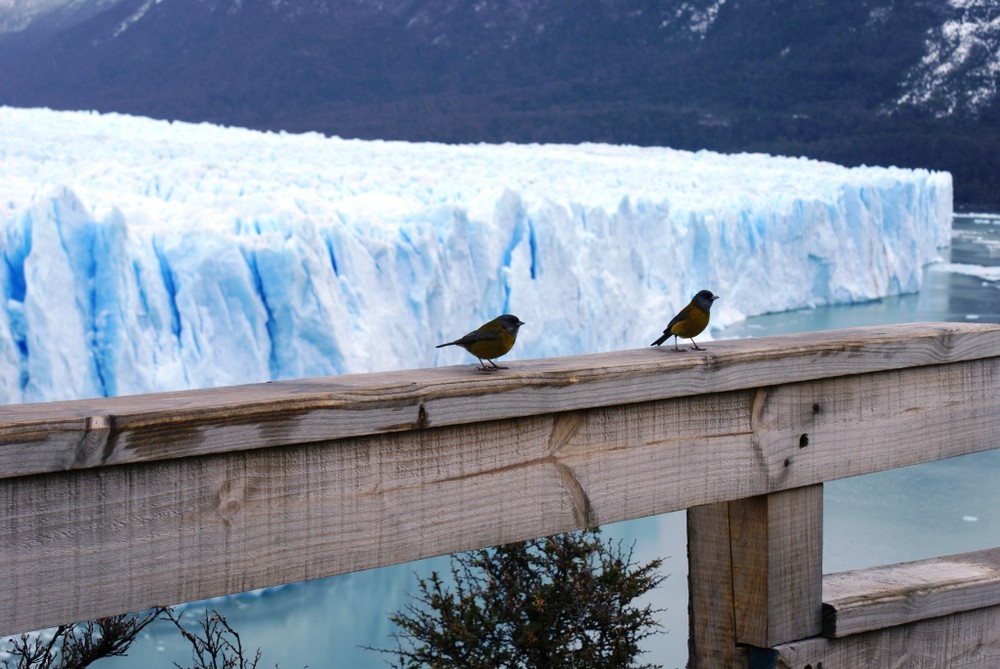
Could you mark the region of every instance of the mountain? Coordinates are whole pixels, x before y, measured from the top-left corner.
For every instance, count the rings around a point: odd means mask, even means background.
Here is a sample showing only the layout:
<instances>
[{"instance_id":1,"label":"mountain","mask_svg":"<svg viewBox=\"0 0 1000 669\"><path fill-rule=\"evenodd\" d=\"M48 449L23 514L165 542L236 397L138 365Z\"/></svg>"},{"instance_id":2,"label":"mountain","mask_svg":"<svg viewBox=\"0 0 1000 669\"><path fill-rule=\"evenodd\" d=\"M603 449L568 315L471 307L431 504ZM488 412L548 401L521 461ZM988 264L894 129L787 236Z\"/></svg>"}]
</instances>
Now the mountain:
<instances>
[{"instance_id":1,"label":"mountain","mask_svg":"<svg viewBox=\"0 0 1000 669\"><path fill-rule=\"evenodd\" d=\"M951 170L959 205L1000 207L1000 107L996 87L1000 61L1000 2L959 0L587 0L241 0L23 0L0 13L0 80L0 104L108 111L296 132L313 131L349 137L466 142L605 142L805 155L849 164L889 164Z\"/></svg>"}]
</instances>

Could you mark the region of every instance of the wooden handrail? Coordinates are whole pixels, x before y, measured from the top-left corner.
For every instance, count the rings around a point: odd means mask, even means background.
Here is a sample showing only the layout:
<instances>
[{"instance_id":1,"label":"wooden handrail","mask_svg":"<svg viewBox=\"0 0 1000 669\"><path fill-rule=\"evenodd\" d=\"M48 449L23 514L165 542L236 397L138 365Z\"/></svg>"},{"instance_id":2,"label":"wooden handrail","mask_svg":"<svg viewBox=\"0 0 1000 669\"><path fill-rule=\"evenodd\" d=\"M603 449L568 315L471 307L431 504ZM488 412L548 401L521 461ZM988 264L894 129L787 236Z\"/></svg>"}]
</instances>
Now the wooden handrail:
<instances>
[{"instance_id":1,"label":"wooden handrail","mask_svg":"<svg viewBox=\"0 0 1000 669\"><path fill-rule=\"evenodd\" d=\"M316 378L197 390L57 402L0 406L0 477L157 460L463 424L755 388L835 377L987 358L1000 355L1000 325L934 323L857 328L752 339L713 342L705 353L676 353L668 347L513 362L502 374L476 373L472 365Z\"/></svg>"},{"instance_id":2,"label":"wooden handrail","mask_svg":"<svg viewBox=\"0 0 1000 669\"><path fill-rule=\"evenodd\" d=\"M509 363L511 369L490 375L473 371L472 365L291 381L174 393L0 407L0 495L5 513L0 538L0 567L9 597L0 614L1 634L506 543L578 528L695 507L732 505L725 514L768 529L767 540L743 547L738 554L761 563L784 559L799 525L782 520L804 499L810 523L821 513L814 487L830 480L1000 447L1000 326L976 324L915 324L710 343L706 353L650 349ZM778 602L741 602L743 616L767 615L790 622L748 626L732 639L778 643L819 625L817 584L801 605L810 607L810 624L797 627ZM786 492L793 504L748 504L745 499ZM816 581L817 560L811 557L800 581ZM781 596L781 579L766 588L769 597ZM759 583L752 573L737 575L737 582Z\"/></svg>"}]
</instances>

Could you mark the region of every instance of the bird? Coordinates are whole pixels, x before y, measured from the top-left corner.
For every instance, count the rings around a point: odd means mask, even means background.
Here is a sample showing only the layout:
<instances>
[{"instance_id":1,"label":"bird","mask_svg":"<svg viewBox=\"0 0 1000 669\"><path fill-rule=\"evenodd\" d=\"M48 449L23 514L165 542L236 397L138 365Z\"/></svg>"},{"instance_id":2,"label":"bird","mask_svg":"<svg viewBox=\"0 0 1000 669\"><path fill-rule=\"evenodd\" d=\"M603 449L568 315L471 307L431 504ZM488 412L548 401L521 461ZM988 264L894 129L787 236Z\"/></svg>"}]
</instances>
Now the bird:
<instances>
[{"instance_id":1,"label":"bird","mask_svg":"<svg viewBox=\"0 0 1000 669\"><path fill-rule=\"evenodd\" d=\"M679 312L668 324L662 335L649 346L659 346L671 336L675 336L674 349L678 351L677 338L682 337L691 339L693 345L692 350L704 350L694 341L694 336L699 335L708 325L712 303L720 297L707 290L701 290L693 298L690 303Z\"/></svg>"},{"instance_id":2,"label":"bird","mask_svg":"<svg viewBox=\"0 0 1000 669\"><path fill-rule=\"evenodd\" d=\"M504 314L488 322L457 340L435 346L439 348L454 345L460 346L479 359L481 365L478 369L482 371L492 371L505 368L497 365L494 360L509 352L515 343L520 326L525 324L516 316L509 314ZM493 367L487 367L484 360L488 361Z\"/></svg>"}]
</instances>

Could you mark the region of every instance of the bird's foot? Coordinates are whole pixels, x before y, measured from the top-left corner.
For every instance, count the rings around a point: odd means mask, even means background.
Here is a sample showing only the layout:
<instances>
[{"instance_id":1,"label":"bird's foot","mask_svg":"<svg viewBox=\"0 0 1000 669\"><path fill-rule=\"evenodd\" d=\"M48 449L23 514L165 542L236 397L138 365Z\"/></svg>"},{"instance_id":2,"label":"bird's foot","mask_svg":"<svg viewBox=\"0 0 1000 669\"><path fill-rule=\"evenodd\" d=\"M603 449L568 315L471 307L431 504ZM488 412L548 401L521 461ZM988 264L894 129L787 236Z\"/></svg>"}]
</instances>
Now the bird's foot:
<instances>
[{"instance_id":1,"label":"bird's foot","mask_svg":"<svg viewBox=\"0 0 1000 669\"><path fill-rule=\"evenodd\" d=\"M493 367L485 367L487 366L476 367L477 371L490 373L505 369L509 369L507 367L494 365Z\"/></svg>"}]
</instances>

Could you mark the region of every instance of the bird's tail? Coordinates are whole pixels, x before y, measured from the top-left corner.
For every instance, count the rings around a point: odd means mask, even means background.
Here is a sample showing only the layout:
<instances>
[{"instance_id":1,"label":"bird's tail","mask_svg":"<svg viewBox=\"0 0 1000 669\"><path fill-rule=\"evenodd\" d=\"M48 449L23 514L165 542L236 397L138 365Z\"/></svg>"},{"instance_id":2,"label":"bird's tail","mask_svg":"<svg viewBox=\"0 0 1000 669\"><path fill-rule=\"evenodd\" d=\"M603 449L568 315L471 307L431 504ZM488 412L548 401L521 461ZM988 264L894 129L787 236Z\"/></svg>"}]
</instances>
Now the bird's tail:
<instances>
[{"instance_id":1,"label":"bird's tail","mask_svg":"<svg viewBox=\"0 0 1000 669\"><path fill-rule=\"evenodd\" d=\"M671 335L669 333L665 333L652 343L651 342L650 346L659 346L665 342Z\"/></svg>"},{"instance_id":2,"label":"bird's tail","mask_svg":"<svg viewBox=\"0 0 1000 669\"><path fill-rule=\"evenodd\" d=\"M441 348L447 346L454 345L457 343L455 342L447 342L449 343L445 343L435 346L435 348Z\"/></svg>"}]
</instances>

